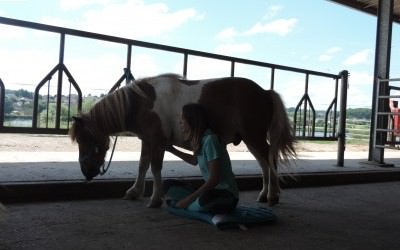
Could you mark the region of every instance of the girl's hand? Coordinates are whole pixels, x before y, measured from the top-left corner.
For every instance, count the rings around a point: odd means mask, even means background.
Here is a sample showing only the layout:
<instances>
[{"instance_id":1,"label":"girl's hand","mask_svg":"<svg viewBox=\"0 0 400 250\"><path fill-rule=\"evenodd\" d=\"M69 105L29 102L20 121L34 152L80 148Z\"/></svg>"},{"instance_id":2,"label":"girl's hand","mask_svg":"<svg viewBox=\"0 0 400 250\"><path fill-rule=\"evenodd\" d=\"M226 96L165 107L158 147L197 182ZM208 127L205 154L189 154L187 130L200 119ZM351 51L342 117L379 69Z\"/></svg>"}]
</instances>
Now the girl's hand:
<instances>
[{"instance_id":1,"label":"girl's hand","mask_svg":"<svg viewBox=\"0 0 400 250\"><path fill-rule=\"evenodd\" d=\"M190 197L186 197L188 198L185 198L176 203L176 205L174 205L178 208L180 208L184 209L188 207L192 202L192 199Z\"/></svg>"}]
</instances>

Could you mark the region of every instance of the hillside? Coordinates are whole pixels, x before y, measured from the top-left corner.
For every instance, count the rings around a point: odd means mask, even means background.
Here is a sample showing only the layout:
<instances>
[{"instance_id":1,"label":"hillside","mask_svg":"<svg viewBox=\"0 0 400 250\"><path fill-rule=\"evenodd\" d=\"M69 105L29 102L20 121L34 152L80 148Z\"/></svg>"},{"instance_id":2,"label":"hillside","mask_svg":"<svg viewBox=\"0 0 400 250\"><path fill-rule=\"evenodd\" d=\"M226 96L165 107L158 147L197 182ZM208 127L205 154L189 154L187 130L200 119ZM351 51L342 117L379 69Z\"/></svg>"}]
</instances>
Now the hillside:
<instances>
[{"instance_id":1,"label":"hillside","mask_svg":"<svg viewBox=\"0 0 400 250\"><path fill-rule=\"evenodd\" d=\"M6 90L5 99L5 106L4 110L6 115L27 116L32 116L33 104L33 93L23 89L17 90ZM356 121L358 120L369 121L371 114L371 109L367 108L348 108L347 111L347 119ZM83 111L87 111L94 103L98 101L101 97L88 95L89 96L84 97L82 107ZM47 96L39 96L39 106L38 108L39 114L47 109ZM54 108L55 100L55 96L51 96L48 98L49 102L49 109ZM316 119L324 119L325 115L325 111L316 111ZM68 110L68 105L69 99L65 96L63 96L62 100L64 108ZM76 106L77 100L77 96L72 94L71 99L71 107ZM294 115L295 108L291 107L287 109L290 117Z\"/></svg>"}]
</instances>

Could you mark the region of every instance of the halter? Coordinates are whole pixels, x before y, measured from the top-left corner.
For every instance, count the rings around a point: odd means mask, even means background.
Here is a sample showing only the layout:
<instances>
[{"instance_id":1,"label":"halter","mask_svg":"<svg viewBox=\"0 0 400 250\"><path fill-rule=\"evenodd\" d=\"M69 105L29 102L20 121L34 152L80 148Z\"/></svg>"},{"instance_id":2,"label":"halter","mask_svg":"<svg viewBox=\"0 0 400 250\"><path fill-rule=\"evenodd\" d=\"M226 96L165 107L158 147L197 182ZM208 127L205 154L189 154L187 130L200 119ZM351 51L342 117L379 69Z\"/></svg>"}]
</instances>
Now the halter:
<instances>
[{"instance_id":1,"label":"halter","mask_svg":"<svg viewBox=\"0 0 400 250\"><path fill-rule=\"evenodd\" d=\"M83 162L87 160L88 159L92 158L92 157L94 153L97 153L99 147L100 147L98 143L94 142L93 141L90 145L88 152L88 153L80 157L79 158L79 162ZM111 164L117 141L118 137L117 135L114 140L114 141L110 157L106 166L105 161L100 167L100 175L104 175L108 170Z\"/></svg>"}]
</instances>

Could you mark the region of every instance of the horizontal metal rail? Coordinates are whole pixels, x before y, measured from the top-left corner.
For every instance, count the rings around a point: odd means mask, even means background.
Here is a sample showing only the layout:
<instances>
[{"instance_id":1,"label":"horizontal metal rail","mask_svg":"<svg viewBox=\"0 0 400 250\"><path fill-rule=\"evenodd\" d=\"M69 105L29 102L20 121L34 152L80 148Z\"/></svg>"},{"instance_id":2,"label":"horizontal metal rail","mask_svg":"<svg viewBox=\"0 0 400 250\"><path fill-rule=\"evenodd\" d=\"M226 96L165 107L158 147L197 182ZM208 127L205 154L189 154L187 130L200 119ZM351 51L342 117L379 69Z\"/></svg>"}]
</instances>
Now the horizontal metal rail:
<instances>
[{"instance_id":1,"label":"horizontal metal rail","mask_svg":"<svg viewBox=\"0 0 400 250\"><path fill-rule=\"evenodd\" d=\"M338 75L327 73L304 69L274 64L252 60L227 56L211 53L194 50L171 46L140 41L136 40L101 34L79 30L60 27L49 25L26 21L8 18L4 17L0 17L0 23L10 25L56 33L74 36L76 36L94 39L123 44L160 50L179 53L186 55L198 56L203 57L245 64L288 71L313 75L337 79Z\"/></svg>"}]
</instances>

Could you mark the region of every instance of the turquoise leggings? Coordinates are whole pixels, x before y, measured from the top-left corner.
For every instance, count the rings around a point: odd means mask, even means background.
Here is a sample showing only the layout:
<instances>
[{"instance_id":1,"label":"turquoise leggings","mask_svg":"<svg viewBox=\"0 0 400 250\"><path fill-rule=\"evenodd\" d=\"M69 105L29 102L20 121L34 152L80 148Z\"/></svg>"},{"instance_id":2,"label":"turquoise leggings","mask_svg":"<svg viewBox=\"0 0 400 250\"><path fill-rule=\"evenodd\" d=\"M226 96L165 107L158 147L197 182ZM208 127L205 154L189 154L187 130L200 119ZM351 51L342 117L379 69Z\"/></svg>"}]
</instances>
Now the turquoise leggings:
<instances>
[{"instance_id":1,"label":"turquoise leggings","mask_svg":"<svg viewBox=\"0 0 400 250\"><path fill-rule=\"evenodd\" d=\"M218 214L222 213L226 213L230 212L235 209L238 202L238 200L230 191L222 189L213 189L205 192L185 209L192 211L210 213ZM174 206L177 202L186 197L192 193L197 189L183 182L176 180L164 180L163 186L164 192L166 196L166 201L169 206Z\"/></svg>"}]
</instances>

